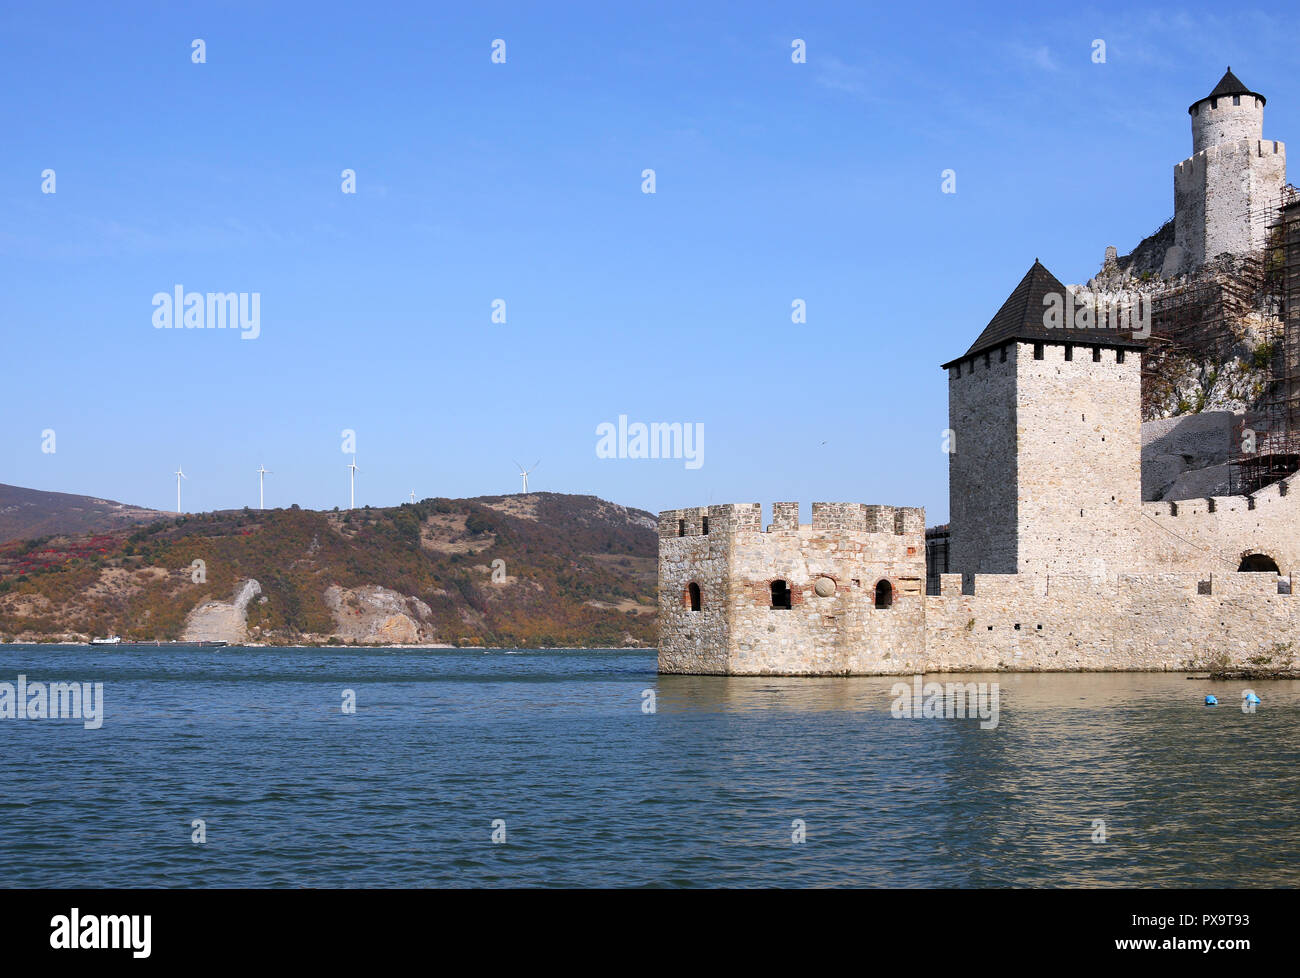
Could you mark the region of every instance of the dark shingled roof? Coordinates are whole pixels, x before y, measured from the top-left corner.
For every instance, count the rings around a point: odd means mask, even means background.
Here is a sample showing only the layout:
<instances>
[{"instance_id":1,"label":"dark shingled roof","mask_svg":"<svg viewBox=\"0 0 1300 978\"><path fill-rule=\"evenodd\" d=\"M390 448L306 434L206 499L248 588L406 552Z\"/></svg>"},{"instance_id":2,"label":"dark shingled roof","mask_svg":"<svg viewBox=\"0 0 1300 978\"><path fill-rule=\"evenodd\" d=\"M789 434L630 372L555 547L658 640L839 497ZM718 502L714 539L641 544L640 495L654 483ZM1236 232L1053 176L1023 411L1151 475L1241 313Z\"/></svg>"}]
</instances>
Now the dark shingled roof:
<instances>
[{"instance_id":1,"label":"dark shingled roof","mask_svg":"<svg viewBox=\"0 0 1300 978\"><path fill-rule=\"evenodd\" d=\"M1264 96L1248 89L1232 72L1229 66L1223 77L1209 94L1193 103L1189 108L1189 114L1202 102L1212 99L1236 95L1247 95L1259 98L1262 104L1266 103Z\"/></svg>"},{"instance_id":2,"label":"dark shingled roof","mask_svg":"<svg viewBox=\"0 0 1300 978\"><path fill-rule=\"evenodd\" d=\"M1089 329L1065 328L1050 328L1044 324L1045 295L1066 295L1068 289L1036 259L1032 266L966 353L942 366L945 370L962 360L1002 346L1011 341L1040 342L1062 344L1067 343L1141 349L1145 344L1126 331L1094 326Z\"/></svg>"}]
</instances>

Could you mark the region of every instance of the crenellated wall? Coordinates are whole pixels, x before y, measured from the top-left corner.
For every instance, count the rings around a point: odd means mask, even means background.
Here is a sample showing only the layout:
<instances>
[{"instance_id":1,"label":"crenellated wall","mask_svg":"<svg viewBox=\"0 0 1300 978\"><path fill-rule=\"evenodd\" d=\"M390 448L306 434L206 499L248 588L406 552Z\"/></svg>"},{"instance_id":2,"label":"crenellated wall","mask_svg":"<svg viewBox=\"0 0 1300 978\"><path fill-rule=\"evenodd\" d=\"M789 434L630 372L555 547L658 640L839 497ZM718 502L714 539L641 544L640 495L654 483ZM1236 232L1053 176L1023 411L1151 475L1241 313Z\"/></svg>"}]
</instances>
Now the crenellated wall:
<instances>
[{"instance_id":1,"label":"crenellated wall","mask_svg":"<svg viewBox=\"0 0 1300 978\"><path fill-rule=\"evenodd\" d=\"M1286 180L1286 149L1281 141L1251 138L1212 144L1175 166L1175 243L1182 251L1185 264L1181 270L1189 271L1225 252L1240 255L1260 250L1267 245L1268 226Z\"/></svg>"},{"instance_id":2,"label":"crenellated wall","mask_svg":"<svg viewBox=\"0 0 1300 978\"><path fill-rule=\"evenodd\" d=\"M1083 575L976 575L964 594L961 574L943 574L939 596L922 595L909 533L835 533L805 525L788 529L715 531L722 509L669 512L660 522L673 533L661 537L661 625L660 672L744 675L906 675L931 672L1063 671L1189 671L1217 666L1294 670L1300 633L1300 595L1291 595L1274 574L1222 572L1124 574L1110 582ZM709 534L677 536L677 519L710 514ZM771 580L784 579L791 584L791 608L771 607ZM882 579L892 585L893 605L876 607L873 586ZM688 610L689 582L701 584L703 600L700 611Z\"/></svg>"},{"instance_id":3,"label":"crenellated wall","mask_svg":"<svg viewBox=\"0 0 1300 978\"><path fill-rule=\"evenodd\" d=\"M1244 558L1251 554L1270 557L1284 576L1300 566L1300 473L1264 488L1250 496L1230 496L1143 503L1142 535L1131 560L1130 570L1165 570L1173 572L1236 571Z\"/></svg>"}]
</instances>

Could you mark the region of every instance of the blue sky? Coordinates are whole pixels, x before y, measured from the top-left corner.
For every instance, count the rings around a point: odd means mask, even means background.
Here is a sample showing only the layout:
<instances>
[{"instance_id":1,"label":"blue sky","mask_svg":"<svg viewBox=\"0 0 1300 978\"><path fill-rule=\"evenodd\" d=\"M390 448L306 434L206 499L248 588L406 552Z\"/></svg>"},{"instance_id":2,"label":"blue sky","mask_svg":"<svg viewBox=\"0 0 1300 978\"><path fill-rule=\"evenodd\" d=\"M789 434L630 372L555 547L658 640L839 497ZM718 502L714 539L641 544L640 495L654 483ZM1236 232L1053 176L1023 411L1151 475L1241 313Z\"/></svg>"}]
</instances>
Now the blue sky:
<instances>
[{"instance_id":1,"label":"blue sky","mask_svg":"<svg viewBox=\"0 0 1300 978\"><path fill-rule=\"evenodd\" d=\"M1037 256L1065 282L1086 281L1111 243L1123 253L1172 215L1172 167L1191 153L1187 105L1209 91L1227 67L1268 98L1264 136L1285 140L1300 129L1295 29L1286 7L1185 6L1178 13L1112 5L1004 5L998 14L969 4L473 4L285 5L280 3L11 5L0 13L0 306L7 382L0 422L1 482L173 508L176 464L184 464L186 510L256 505L257 465L267 465L267 505L346 506L348 477L340 432L356 431L359 505L518 491L513 461L541 461L530 488L598 495L647 510L733 501L836 500L926 506L931 524L947 519L946 379L938 364L964 351ZM153 294L185 290L261 293L261 334L152 328ZM704 425L704 462L597 458L597 424L629 420ZM357 194L341 193L342 169L356 170ZM791 63L793 39L806 41L807 64ZM942 170L956 171L956 194L941 194ZM790 322L795 298L807 302L807 324ZM491 323L491 303L504 298L507 323ZM193 39L206 42L206 64L191 63ZM56 171L56 194L41 193L44 169ZM655 169L656 194L642 193L643 169ZM1093 39L1106 41L1106 64L1092 63ZM490 61L495 38L506 41L506 63ZM55 453L42 452L43 430L55 430Z\"/></svg>"}]
</instances>

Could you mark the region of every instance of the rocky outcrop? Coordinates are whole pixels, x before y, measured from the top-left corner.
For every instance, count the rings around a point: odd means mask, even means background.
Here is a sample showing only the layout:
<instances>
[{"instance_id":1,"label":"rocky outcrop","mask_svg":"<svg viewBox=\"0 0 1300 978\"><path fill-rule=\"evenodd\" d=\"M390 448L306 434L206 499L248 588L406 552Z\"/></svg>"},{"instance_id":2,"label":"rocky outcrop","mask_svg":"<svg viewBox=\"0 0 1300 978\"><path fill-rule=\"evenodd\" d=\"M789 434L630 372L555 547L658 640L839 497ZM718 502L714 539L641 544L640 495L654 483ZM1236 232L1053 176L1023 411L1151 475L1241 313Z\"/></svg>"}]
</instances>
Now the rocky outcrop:
<instances>
[{"instance_id":1,"label":"rocky outcrop","mask_svg":"<svg viewBox=\"0 0 1300 978\"><path fill-rule=\"evenodd\" d=\"M194 609L189 615L181 637L182 642L211 641L222 641L232 644L240 644L247 640L246 612L248 604L262 592L258 581L250 579L237 586L231 602L208 601Z\"/></svg>"},{"instance_id":2,"label":"rocky outcrop","mask_svg":"<svg viewBox=\"0 0 1300 978\"><path fill-rule=\"evenodd\" d=\"M434 641L437 637L430 623L431 609L421 600L377 585L367 585L351 589L332 584L325 592L325 602L335 620L336 629L331 637L350 643L369 644L414 644Z\"/></svg>"}]
</instances>

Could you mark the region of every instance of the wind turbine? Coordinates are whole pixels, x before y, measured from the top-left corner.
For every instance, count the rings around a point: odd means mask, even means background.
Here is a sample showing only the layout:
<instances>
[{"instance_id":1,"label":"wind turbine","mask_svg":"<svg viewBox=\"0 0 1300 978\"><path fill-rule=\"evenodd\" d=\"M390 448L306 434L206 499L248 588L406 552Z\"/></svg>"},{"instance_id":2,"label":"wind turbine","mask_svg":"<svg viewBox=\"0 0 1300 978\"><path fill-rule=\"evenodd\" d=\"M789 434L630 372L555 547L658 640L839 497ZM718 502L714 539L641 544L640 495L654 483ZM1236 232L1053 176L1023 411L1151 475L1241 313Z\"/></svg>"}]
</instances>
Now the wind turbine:
<instances>
[{"instance_id":1,"label":"wind turbine","mask_svg":"<svg viewBox=\"0 0 1300 978\"><path fill-rule=\"evenodd\" d=\"M350 471L350 504L349 509L355 508L355 476L359 469L356 464L354 455L352 462L347 465Z\"/></svg>"},{"instance_id":2,"label":"wind turbine","mask_svg":"<svg viewBox=\"0 0 1300 978\"><path fill-rule=\"evenodd\" d=\"M531 469L526 469L520 465L516 460L515 464L520 468L520 475L522 479L522 492L526 494L528 491L528 477L530 473L536 470L540 463L539 459Z\"/></svg>"},{"instance_id":3,"label":"wind turbine","mask_svg":"<svg viewBox=\"0 0 1300 978\"><path fill-rule=\"evenodd\" d=\"M174 474L177 478L177 507L176 511L179 515L181 512L181 480L187 478L184 474L181 466L178 466L178 470Z\"/></svg>"},{"instance_id":4,"label":"wind turbine","mask_svg":"<svg viewBox=\"0 0 1300 978\"><path fill-rule=\"evenodd\" d=\"M259 476L259 510L264 509L264 498L263 483L265 474L272 474L270 470L266 470L263 466L259 465L257 472Z\"/></svg>"}]
</instances>

